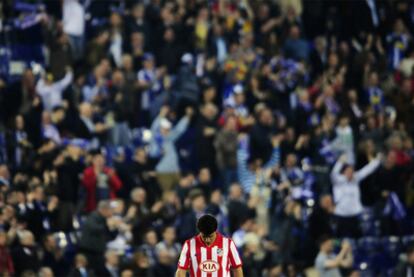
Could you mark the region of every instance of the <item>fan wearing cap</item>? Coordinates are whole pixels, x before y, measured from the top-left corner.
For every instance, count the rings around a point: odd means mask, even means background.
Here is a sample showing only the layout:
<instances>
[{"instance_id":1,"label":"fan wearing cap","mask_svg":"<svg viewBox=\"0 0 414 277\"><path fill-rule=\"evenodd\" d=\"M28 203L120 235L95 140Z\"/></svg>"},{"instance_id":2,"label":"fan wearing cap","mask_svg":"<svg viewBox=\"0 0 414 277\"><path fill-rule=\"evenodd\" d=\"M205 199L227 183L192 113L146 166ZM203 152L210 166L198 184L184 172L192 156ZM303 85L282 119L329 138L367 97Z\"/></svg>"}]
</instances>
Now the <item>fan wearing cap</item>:
<instances>
[{"instance_id":1,"label":"fan wearing cap","mask_svg":"<svg viewBox=\"0 0 414 277\"><path fill-rule=\"evenodd\" d=\"M170 110L168 106L163 106L160 111L159 115L154 120L151 126L151 130L153 137L150 143L150 148L149 153L152 158L158 158L159 160L155 168L157 175L157 180L164 193L174 189L174 187L178 182L180 169L177 150L176 151L175 143L187 129L194 113L194 111L191 107L187 107L185 115L173 126L167 117Z\"/></svg>"},{"instance_id":2,"label":"fan wearing cap","mask_svg":"<svg viewBox=\"0 0 414 277\"><path fill-rule=\"evenodd\" d=\"M242 262L236 247L233 241L217 232L217 228L218 224L216 218L211 215L207 214L200 217L197 222L197 227L200 233L194 237L185 241L178 263L178 268L176 273L176 277L185 277L188 270L191 277L225 277L230 276L230 269L235 277L243 277Z\"/></svg>"},{"instance_id":3,"label":"fan wearing cap","mask_svg":"<svg viewBox=\"0 0 414 277\"><path fill-rule=\"evenodd\" d=\"M143 56L143 68L139 71L137 76L138 80L139 87L142 91L141 96L141 105L142 115L141 113L142 120L141 124L147 125L149 122L150 112L149 112L155 98L160 92L162 88L161 78L163 74L163 70L156 68L155 59L154 55L150 53L145 53Z\"/></svg>"}]
</instances>

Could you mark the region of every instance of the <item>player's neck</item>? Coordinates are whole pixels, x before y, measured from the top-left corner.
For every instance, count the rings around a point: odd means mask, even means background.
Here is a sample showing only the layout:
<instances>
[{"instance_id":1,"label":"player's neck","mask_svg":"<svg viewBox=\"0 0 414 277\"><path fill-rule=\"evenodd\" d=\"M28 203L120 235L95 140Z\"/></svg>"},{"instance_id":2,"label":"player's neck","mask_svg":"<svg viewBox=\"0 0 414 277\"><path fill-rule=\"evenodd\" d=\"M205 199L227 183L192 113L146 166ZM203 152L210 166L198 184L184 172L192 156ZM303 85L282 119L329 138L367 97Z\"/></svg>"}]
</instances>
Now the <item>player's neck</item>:
<instances>
[{"instance_id":1,"label":"player's neck","mask_svg":"<svg viewBox=\"0 0 414 277\"><path fill-rule=\"evenodd\" d=\"M217 232L214 232L213 236L212 234L210 241L209 239L209 243L205 241L202 237L203 236L200 236L201 240L205 245L209 247L214 244L217 238Z\"/></svg>"}]
</instances>

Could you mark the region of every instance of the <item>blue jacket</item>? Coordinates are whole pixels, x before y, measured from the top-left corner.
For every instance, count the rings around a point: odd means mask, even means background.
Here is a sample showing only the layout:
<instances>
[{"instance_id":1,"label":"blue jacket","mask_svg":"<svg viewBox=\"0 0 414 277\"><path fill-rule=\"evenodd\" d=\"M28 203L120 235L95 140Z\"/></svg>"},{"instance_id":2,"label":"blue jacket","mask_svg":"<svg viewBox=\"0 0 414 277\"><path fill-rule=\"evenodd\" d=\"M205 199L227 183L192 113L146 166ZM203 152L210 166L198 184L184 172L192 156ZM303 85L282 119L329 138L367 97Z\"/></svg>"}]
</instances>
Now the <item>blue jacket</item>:
<instances>
[{"instance_id":1,"label":"blue jacket","mask_svg":"<svg viewBox=\"0 0 414 277\"><path fill-rule=\"evenodd\" d=\"M179 160L175 145L175 143L186 130L189 124L189 120L188 117L184 117L173 127L168 135L164 137L160 133L160 121L162 118L158 116L152 124L151 129L153 137L150 143L150 156L155 157L162 157L156 166L156 171L160 173L175 173L180 171L179 164Z\"/></svg>"}]
</instances>

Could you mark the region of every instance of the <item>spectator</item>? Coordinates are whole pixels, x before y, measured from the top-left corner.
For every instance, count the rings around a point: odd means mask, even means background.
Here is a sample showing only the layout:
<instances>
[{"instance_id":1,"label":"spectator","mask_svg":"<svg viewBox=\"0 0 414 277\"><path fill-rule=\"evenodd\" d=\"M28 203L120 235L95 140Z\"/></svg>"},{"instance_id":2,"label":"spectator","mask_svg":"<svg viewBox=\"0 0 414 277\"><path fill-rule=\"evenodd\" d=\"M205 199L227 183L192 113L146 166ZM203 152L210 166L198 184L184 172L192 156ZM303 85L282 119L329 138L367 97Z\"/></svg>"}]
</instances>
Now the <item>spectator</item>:
<instances>
[{"instance_id":1,"label":"spectator","mask_svg":"<svg viewBox=\"0 0 414 277\"><path fill-rule=\"evenodd\" d=\"M39 271L38 276L41 277L53 277L55 276L52 270L50 269L52 268L46 267L42 267Z\"/></svg>"},{"instance_id":2,"label":"spectator","mask_svg":"<svg viewBox=\"0 0 414 277\"><path fill-rule=\"evenodd\" d=\"M36 94L36 79L33 72L31 68L27 68L22 75L22 80L14 82L7 87L10 92L4 102L5 113L5 122L18 113L25 114L29 111L33 100Z\"/></svg>"},{"instance_id":3,"label":"spectator","mask_svg":"<svg viewBox=\"0 0 414 277\"><path fill-rule=\"evenodd\" d=\"M205 212L206 206L206 200L201 190L196 189L191 191L189 195L190 201L190 206L186 212L182 214L181 219L180 217L177 225L181 227L177 230L178 232L178 240L183 243L187 237L188 238L190 234L194 234L197 232L196 227L196 222L199 217Z\"/></svg>"},{"instance_id":4,"label":"spectator","mask_svg":"<svg viewBox=\"0 0 414 277\"><path fill-rule=\"evenodd\" d=\"M91 140L92 147L99 145L99 139L104 135L107 130L107 126L101 122L94 122L93 117L93 106L88 103L84 102L79 105L79 116L76 120L74 134L75 132L76 137L87 139Z\"/></svg>"},{"instance_id":5,"label":"spectator","mask_svg":"<svg viewBox=\"0 0 414 277\"><path fill-rule=\"evenodd\" d=\"M398 67L403 56L403 52L406 50L410 39L403 21L401 18L397 18L394 23L393 30L391 33L387 35L386 39L389 46L388 54L390 67L394 69Z\"/></svg>"},{"instance_id":6,"label":"spectator","mask_svg":"<svg viewBox=\"0 0 414 277\"><path fill-rule=\"evenodd\" d=\"M395 270L393 274L396 276L404 276L404 277L408 276L413 273L414 267L414 250L413 245L409 245L406 252L406 260L401 262L400 263Z\"/></svg>"},{"instance_id":7,"label":"spectator","mask_svg":"<svg viewBox=\"0 0 414 277\"><path fill-rule=\"evenodd\" d=\"M158 242L157 234L154 230L150 229L144 235L144 244L140 247L139 251L142 251L147 256L148 260L150 266L155 266L157 259L156 246Z\"/></svg>"},{"instance_id":8,"label":"spectator","mask_svg":"<svg viewBox=\"0 0 414 277\"><path fill-rule=\"evenodd\" d=\"M186 114L172 129L171 122L166 117L169 111L169 107L163 107L157 117L152 124L151 128L154 138L151 142L150 149L150 154L155 158L160 158L160 160L156 166L157 178L163 192L171 190L175 187L178 182L179 171L178 156L174 144L186 130L193 113L192 108L188 107L186 110Z\"/></svg>"},{"instance_id":9,"label":"spectator","mask_svg":"<svg viewBox=\"0 0 414 277\"><path fill-rule=\"evenodd\" d=\"M235 183L230 186L229 191L229 200L227 205L229 220L229 230L231 234L235 232L241 225L243 221L244 223L245 218L249 216L249 208L246 203L242 187L239 184Z\"/></svg>"},{"instance_id":10,"label":"spectator","mask_svg":"<svg viewBox=\"0 0 414 277\"><path fill-rule=\"evenodd\" d=\"M265 108L258 113L258 122L252 127L250 135L249 152L255 158L260 158L264 163L268 161L273 147L272 146L271 141L269 137L274 134L275 130L274 121L274 117L273 117L270 109Z\"/></svg>"},{"instance_id":11,"label":"spectator","mask_svg":"<svg viewBox=\"0 0 414 277\"><path fill-rule=\"evenodd\" d=\"M335 207L331 195L328 194L320 196L319 201L319 205L315 209L309 219L308 236L309 234L309 245L308 256L311 263L313 264L315 258L318 252L318 246L317 242L321 239L322 236L326 235L331 237L334 236L334 226L335 222L334 213Z\"/></svg>"},{"instance_id":12,"label":"spectator","mask_svg":"<svg viewBox=\"0 0 414 277\"><path fill-rule=\"evenodd\" d=\"M109 39L109 32L106 30L102 30L97 34L93 40L89 42L86 48L86 54L87 60L89 67L95 67L102 59L106 57L106 52L107 46Z\"/></svg>"},{"instance_id":13,"label":"spectator","mask_svg":"<svg viewBox=\"0 0 414 277\"><path fill-rule=\"evenodd\" d=\"M161 190L158 183L156 181L156 171L155 173L153 162L149 160L148 154L146 149L142 148L137 148L134 153L131 164L129 169L129 173L134 180L133 186L140 186L144 188L148 193L148 203L150 204L154 203L156 199L158 199L161 195Z\"/></svg>"},{"instance_id":14,"label":"spectator","mask_svg":"<svg viewBox=\"0 0 414 277\"><path fill-rule=\"evenodd\" d=\"M91 277L95 276L93 272L93 271L88 268L88 261L86 257L82 254L77 254L75 257L74 262L75 266L69 274L69 276L74 277L80 277L82 276Z\"/></svg>"},{"instance_id":15,"label":"spectator","mask_svg":"<svg viewBox=\"0 0 414 277\"><path fill-rule=\"evenodd\" d=\"M299 61L303 61L301 60L307 61L309 58L309 50L308 45L306 41L300 38L300 30L298 26L291 26L289 32L289 36L284 45L284 54L287 58L291 58L296 60Z\"/></svg>"},{"instance_id":16,"label":"spectator","mask_svg":"<svg viewBox=\"0 0 414 277\"><path fill-rule=\"evenodd\" d=\"M26 271L30 271L30 270L35 272L39 269L41 264L38 255L33 234L29 231L24 231L19 234L19 246L15 247L12 251L13 260L16 276L20 276Z\"/></svg>"},{"instance_id":17,"label":"spectator","mask_svg":"<svg viewBox=\"0 0 414 277\"><path fill-rule=\"evenodd\" d=\"M14 274L14 268L13 261L9 248L7 244L7 234L2 229L0 232L0 273L4 275L10 275Z\"/></svg>"},{"instance_id":18,"label":"spectator","mask_svg":"<svg viewBox=\"0 0 414 277\"><path fill-rule=\"evenodd\" d=\"M177 100L180 105L192 105L196 104L198 100L200 95L199 90L199 86L197 81L197 77L195 73L194 62L194 58L191 53L186 53L181 56L181 65L177 74L176 87L178 94L178 100Z\"/></svg>"},{"instance_id":19,"label":"spectator","mask_svg":"<svg viewBox=\"0 0 414 277\"><path fill-rule=\"evenodd\" d=\"M127 93L126 88L125 81L125 77L121 71L115 71L112 76L112 95L114 102L113 108L115 124L112 128L112 141L114 145L122 146L126 146L130 144L130 130L127 122L129 115L129 104L132 100Z\"/></svg>"},{"instance_id":20,"label":"spectator","mask_svg":"<svg viewBox=\"0 0 414 277\"><path fill-rule=\"evenodd\" d=\"M237 135L238 137L237 128L237 122L235 117L228 117L224 126L217 135L214 144L217 155L216 159L217 167L219 168L223 182L224 191L228 191L227 190L231 184L237 181Z\"/></svg>"},{"instance_id":21,"label":"spectator","mask_svg":"<svg viewBox=\"0 0 414 277\"><path fill-rule=\"evenodd\" d=\"M167 251L168 257L168 263L170 263L174 261L178 258L180 251L181 247L180 244L175 242L176 238L176 232L174 227L172 226L168 226L163 230L162 234L163 240L159 242L156 246L156 250L158 254L161 251Z\"/></svg>"},{"instance_id":22,"label":"spectator","mask_svg":"<svg viewBox=\"0 0 414 277\"><path fill-rule=\"evenodd\" d=\"M66 34L68 34L73 51L72 52L75 60L79 60L83 56L84 44L85 17L85 13L84 8L81 3L76 0L65 0L63 4L63 28Z\"/></svg>"},{"instance_id":23,"label":"spectator","mask_svg":"<svg viewBox=\"0 0 414 277\"><path fill-rule=\"evenodd\" d=\"M153 276L153 268L150 266L148 258L144 252L137 252L134 254L133 263L133 268L134 276L140 276L149 277Z\"/></svg>"},{"instance_id":24,"label":"spectator","mask_svg":"<svg viewBox=\"0 0 414 277\"><path fill-rule=\"evenodd\" d=\"M87 267L87 262L79 253L87 253L92 267L105 268L103 253L113 249L120 256L117 275L151 276L171 275L175 244L195 235L194 220L206 211L217 216L219 229L231 236L247 221L251 223L248 233L236 232L241 238L240 251L244 258L246 275L302 276L305 267L313 265L318 250L315 242L324 235L361 237L354 254L368 259L367 272L388 276L394 269L400 248L392 248L392 257L382 264L379 249L361 249L361 243L387 239L392 234L405 243L412 230L413 194L412 190L414 149L412 116L413 4L409 1L319 1L281 0L276 3L257 3L253 1L208 1L208 6L195 1L56 1L38 0L34 1L6 1L2 6L2 37L5 41L0 60L0 229L6 231L13 264L21 264L17 253L23 249L16 238L28 231L34 234L38 247L28 249L43 254L36 266L21 270L20 276L50 275L49 267L56 275L85 276L98 275ZM95 206L100 199L110 201L110 231ZM330 182L331 168L343 153L348 157L344 171ZM376 171L362 180L359 173L374 170L376 152L385 152L386 158ZM163 237L161 246L150 246L144 236L151 229ZM103 231L87 235L96 216ZM194 119L185 112L189 106L200 111ZM152 250L146 253L131 254L144 245ZM91 149L99 150L104 155L97 157ZM159 127L148 131L151 122Z\"/></svg>"},{"instance_id":25,"label":"spectator","mask_svg":"<svg viewBox=\"0 0 414 277\"><path fill-rule=\"evenodd\" d=\"M320 241L320 251L317 257L315 262L315 266L322 277L329 276L342 276L340 272L340 268L350 268L353 262L352 251L350 244L346 240L342 243L340 252L336 256L333 252L333 240L329 237L323 237Z\"/></svg>"},{"instance_id":26,"label":"spectator","mask_svg":"<svg viewBox=\"0 0 414 277\"><path fill-rule=\"evenodd\" d=\"M15 125L14 130L10 131L6 135L6 140L7 154L9 158L9 163L12 168L19 168L24 165L25 152L27 152L32 146L28 139L28 135L25 129L25 121L23 116L17 115L15 119Z\"/></svg>"},{"instance_id":27,"label":"spectator","mask_svg":"<svg viewBox=\"0 0 414 277\"><path fill-rule=\"evenodd\" d=\"M143 57L143 67L138 73L138 78L137 76L139 86L142 91L141 98L141 125L145 126L149 125L150 119L150 108L152 105L156 96L160 93L162 84L161 83L161 79L162 71L155 68L155 63L153 54L147 52Z\"/></svg>"},{"instance_id":28,"label":"spectator","mask_svg":"<svg viewBox=\"0 0 414 277\"><path fill-rule=\"evenodd\" d=\"M198 180L197 189L199 189L202 191L205 198L206 199L210 199L211 194L212 192L212 188L214 184L212 182L211 173L209 169L207 168L201 168L198 175Z\"/></svg>"},{"instance_id":29,"label":"spectator","mask_svg":"<svg viewBox=\"0 0 414 277\"><path fill-rule=\"evenodd\" d=\"M93 153L92 161L92 165L84 170L82 183L86 191L86 197L85 210L89 212L94 211L98 202L103 200L114 199L116 196L116 192L122 187L122 183L117 175L113 169L105 166L105 162L104 158L102 154L98 152L99 153Z\"/></svg>"},{"instance_id":30,"label":"spectator","mask_svg":"<svg viewBox=\"0 0 414 277\"><path fill-rule=\"evenodd\" d=\"M48 42L50 50L50 71L52 75L58 80L64 78L66 72L65 71L67 67L71 66L72 62L72 54L74 54L71 48L72 47L70 43L70 37L66 34L57 26L52 26L58 30L50 30L48 36Z\"/></svg>"},{"instance_id":31,"label":"spectator","mask_svg":"<svg viewBox=\"0 0 414 277\"><path fill-rule=\"evenodd\" d=\"M27 201L25 206L20 212L20 216L22 216L27 224L27 228L32 232L36 239L36 240L40 242L44 234L52 228L52 221L57 215L58 198L54 196L50 197L49 201L46 201L44 193L44 187L37 185L32 188L29 193L27 197Z\"/></svg>"},{"instance_id":32,"label":"spectator","mask_svg":"<svg viewBox=\"0 0 414 277\"><path fill-rule=\"evenodd\" d=\"M43 77L43 78L38 81L36 85L36 91L40 96L42 100L43 105L46 110L50 111L57 106L61 105L62 101L62 95L65 89L69 86L73 79L73 74L70 68L66 68L66 73L63 79L59 80L55 80L51 72L46 72Z\"/></svg>"},{"instance_id":33,"label":"spectator","mask_svg":"<svg viewBox=\"0 0 414 277\"><path fill-rule=\"evenodd\" d=\"M167 250L161 250L158 254L158 262L154 269L154 275L159 276L173 276L175 271L175 260L171 259Z\"/></svg>"},{"instance_id":34,"label":"spectator","mask_svg":"<svg viewBox=\"0 0 414 277\"><path fill-rule=\"evenodd\" d=\"M78 208L79 202L78 198L80 189L80 180L79 175L83 172L84 166L81 160L82 156L82 149L77 145L68 145L65 151L55 159L54 164L57 174L57 195L59 199L58 218L57 225L63 230L71 230L73 227L73 217Z\"/></svg>"},{"instance_id":35,"label":"spectator","mask_svg":"<svg viewBox=\"0 0 414 277\"><path fill-rule=\"evenodd\" d=\"M331 177L333 185L333 191L334 201L336 202L335 213L338 222L337 230L340 237L360 237L359 222L358 217L362 212L363 207L362 207L360 195L359 183L377 169L381 165L380 155L377 155L377 157L369 162L366 166L354 173L354 168L350 165L346 165L344 169L342 169L347 158L344 154L337 161L331 173ZM343 174L341 174L341 170L343 170Z\"/></svg>"},{"instance_id":36,"label":"spectator","mask_svg":"<svg viewBox=\"0 0 414 277\"><path fill-rule=\"evenodd\" d=\"M119 271L118 267L119 263L119 258L117 254L117 253L112 250L108 250L105 254L105 262L104 266L97 271L97 276L108 277L115 277L119 276Z\"/></svg>"},{"instance_id":37,"label":"spectator","mask_svg":"<svg viewBox=\"0 0 414 277\"><path fill-rule=\"evenodd\" d=\"M56 240L54 236L50 234L45 236L43 242L45 251L43 255L42 264L53 271L51 272L56 276L61 276L67 273L69 268L67 263L65 260L64 253L61 248L57 245Z\"/></svg>"},{"instance_id":38,"label":"spectator","mask_svg":"<svg viewBox=\"0 0 414 277\"><path fill-rule=\"evenodd\" d=\"M97 211L91 213L88 217L82 229L81 238L79 242L80 251L86 255L87 260L91 265L93 269L97 272L104 266L104 257L103 253L105 252L106 244L111 238L115 237L116 232L115 227L119 224L119 220L111 218L112 212L108 201L100 201L97 207ZM79 263L84 269L86 265L80 257Z\"/></svg>"},{"instance_id":39,"label":"spectator","mask_svg":"<svg viewBox=\"0 0 414 277\"><path fill-rule=\"evenodd\" d=\"M201 109L201 113L196 126L196 145L197 159L200 164L200 168L205 167L209 168L211 172L215 172L215 160L214 141L217 131L217 124L216 120L217 114L217 108L212 104L205 104Z\"/></svg>"},{"instance_id":40,"label":"spectator","mask_svg":"<svg viewBox=\"0 0 414 277\"><path fill-rule=\"evenodd\" d=\"M253 186L257 181L257 179L267 179L270 177L269 173L270 173L269 169L279 163L280 155L279 145L281 140L281 135L272 137L273 150L270 159L267 163L263 163L262 159L256 156L250 156L249 158L246 152L246 146L242 145L248 143L246 137L240 139L239 143L239 147L237 155L238 163L238 176L242 183L243 190L249 194Z\"/></svg>"}]
</instances>

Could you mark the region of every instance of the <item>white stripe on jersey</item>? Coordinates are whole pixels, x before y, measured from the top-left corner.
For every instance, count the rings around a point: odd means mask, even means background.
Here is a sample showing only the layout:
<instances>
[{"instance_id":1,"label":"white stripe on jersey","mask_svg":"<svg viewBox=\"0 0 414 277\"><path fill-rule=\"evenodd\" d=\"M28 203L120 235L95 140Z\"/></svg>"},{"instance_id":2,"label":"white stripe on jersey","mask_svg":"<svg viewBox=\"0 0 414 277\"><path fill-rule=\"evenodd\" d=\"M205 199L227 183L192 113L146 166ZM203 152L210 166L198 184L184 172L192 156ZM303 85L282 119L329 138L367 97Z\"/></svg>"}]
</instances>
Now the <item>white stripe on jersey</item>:
<instances>
[{"instance_id":1,"label":"white stripe on jersey","mask_svg":"<svg viewBox=\"0 0 414 277\"><path fill-rule=\"evenodd\" d=\"M196 250L196 242L195 238L192 238L190 241L190 254L194 276L197 276L198 265L197 261Z\"/></svg>"},{"instance_id":2,"label":"white stripe on jersey","mask_svg":"<svg viewBox=\"0 0 414 277\"><path fill-rule=\"evenodd\" d=\"M201 264L205 261L207 260L207 249L205 247L201 247L200 249L201 253L201 257L200 264ZM202 269L201 271L201 277L207 277L207 272L204 272Z\"/></svg>"},{"instance_id":3,"label":"white stripe on jersey","mask_svg":"<svg viewBox=\"0 0 414 277\"><path fill-rule=\"evenodd\" d=\"M214 246L212 249L211 257L213 261L218 263L217 246ZM211 277L218 277L218 272L220 270L218 270L214 272L213 272Z\"/></svg>"},{"instance_id":4,"label":"white stripe on jersey","mask_svg":"<svg viewBox=\"0 0 414 277\"><path fill-rule=\"evenodd\" d=\"M238 252L234 243L235 242L231 242L230 249L231 249L231 253L235 263L235 265L239 265L241 264L241 260L239 256Z\"/></svg>"},{"instance_id":5,"label":"white stripe on jersey","mask_svg":"<svg viewBox=\"0 0 414 277\"><path fill-rule=\"evenodd\" d=\"M184 267L187 261L185 260L187 259L188 245L189 244L185 243L182 250L181 255L179 259L179 266L180 266Z\"/></svg>"},{"instance_id":6,"label":"white stripe on jersey","mask_svg":"<svg viewBox=\"0 0 414 277\"><path fill-rule=\"evenodd\" d=\"M221 266L222 266L223 277L227 277L226 271L227 273L227 268L228 260L227 262L228 256L228 247L229 239L223 237L223 247L222 262Z\"/></svg>"}]
</instances>

